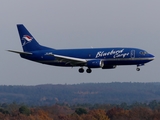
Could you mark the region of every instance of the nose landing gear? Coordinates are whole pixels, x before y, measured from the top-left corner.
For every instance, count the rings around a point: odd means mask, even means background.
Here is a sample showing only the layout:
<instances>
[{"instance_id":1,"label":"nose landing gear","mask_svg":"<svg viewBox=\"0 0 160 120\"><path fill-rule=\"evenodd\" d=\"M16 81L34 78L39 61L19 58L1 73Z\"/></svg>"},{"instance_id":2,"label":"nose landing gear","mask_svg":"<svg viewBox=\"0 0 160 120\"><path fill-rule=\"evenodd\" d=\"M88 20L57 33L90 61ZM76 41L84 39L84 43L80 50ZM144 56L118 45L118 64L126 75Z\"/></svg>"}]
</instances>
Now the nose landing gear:
<instances>
[{"instance_id":1,"label":"nose landing gear","mask_svg":"<svg viewBox=\"0 0 160 120\"><path fill-rule=\"evenodd\" d=\"M140 68L138 67L146 65L144 64L138 64L136 70L139 71L140 71Z\"/></svg>"},{"instance_id":2,"label":"nose landing gear","mask_svg":"<svg viewBox=\"0 0 160 120\"><path fill-rule=\"evenodd\" d=\"M140 68L138 67L135 69L138 71L140 71Z\"/></svg>"}]
</instances>

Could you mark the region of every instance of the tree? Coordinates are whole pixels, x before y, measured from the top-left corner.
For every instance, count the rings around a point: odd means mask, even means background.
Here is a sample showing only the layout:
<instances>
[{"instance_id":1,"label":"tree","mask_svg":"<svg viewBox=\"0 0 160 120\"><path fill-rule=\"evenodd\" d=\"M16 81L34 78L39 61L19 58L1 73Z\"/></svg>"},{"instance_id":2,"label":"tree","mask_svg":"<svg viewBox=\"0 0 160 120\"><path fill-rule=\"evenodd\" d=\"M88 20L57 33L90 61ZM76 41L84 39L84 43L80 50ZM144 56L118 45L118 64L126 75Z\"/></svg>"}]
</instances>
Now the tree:
<instances>
[{"instance_id":1,"label":"tree","mask_svg":"<svg viewBox=\"0 0 160 120\"><path fill-rule=\"evenodd\" d=\"M87 114L87 110L83 108L77 108L75 111L78 115Z\"/></svg>"},{"instance_id":2,"label":"tree","mask_svg":"<svg viewBox=\"0 0 160 120\"><path fill-rule=\"evenodd\" d=\"M135 119L138 120L136 119L143 120L153 120L153 113L152 109L145 107L136 107L132 109L131 108L130 115L131 116L135 118L133 119Z\"/></svg>"},{"instance_id":3,"label":"tree","mask_svg":"<svg viewBox=\"0 0 160 120\"><path fill-rule=\"evenodd\" d=\"M25 106L22 106L19 108L19 112L22 114L24 114L28 116L29 114L30 116L30 109Z\"/></svg>"},{"instance_id":4,"label":"tree","mask_svg":"<svg viewBox=\"0 0 160 120\"><path fill-rule=\"evenodd\" d=\"M91 115L96 119L99 120L110 120L106 114L106 111L102 109L95 109L97 110L92 110L88 113Z\"/></svg>"},{"instance_id":5,"label":"tree","mask_svg":"<svg viewBox=\"0 0 160 120\"><path fill-rule=\"evenodd\" d=\"M155 108L159 106L159 105L157 101L155 100L151 101L148 105L151 109L157 109Z\"/></svg>"}]
</instances>

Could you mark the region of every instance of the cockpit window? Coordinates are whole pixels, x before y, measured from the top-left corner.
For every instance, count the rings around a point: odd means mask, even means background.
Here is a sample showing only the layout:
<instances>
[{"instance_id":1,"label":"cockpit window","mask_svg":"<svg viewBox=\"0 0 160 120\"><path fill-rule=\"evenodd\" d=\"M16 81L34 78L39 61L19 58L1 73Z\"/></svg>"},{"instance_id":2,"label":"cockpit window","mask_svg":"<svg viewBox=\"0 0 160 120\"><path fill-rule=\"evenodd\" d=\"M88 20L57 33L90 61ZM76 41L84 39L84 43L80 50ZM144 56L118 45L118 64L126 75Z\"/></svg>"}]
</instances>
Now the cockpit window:
<instances>
[{"instance_id":1,"label":"cockpit window","mask_svg":"<svg viewBox=\"0 0 160 120\"><path fill-rule=\"evenodd\" d=\"M145 51L140 51L141 56L142 55L144 55L149 54Z\"/></svg>"}]
</instances>

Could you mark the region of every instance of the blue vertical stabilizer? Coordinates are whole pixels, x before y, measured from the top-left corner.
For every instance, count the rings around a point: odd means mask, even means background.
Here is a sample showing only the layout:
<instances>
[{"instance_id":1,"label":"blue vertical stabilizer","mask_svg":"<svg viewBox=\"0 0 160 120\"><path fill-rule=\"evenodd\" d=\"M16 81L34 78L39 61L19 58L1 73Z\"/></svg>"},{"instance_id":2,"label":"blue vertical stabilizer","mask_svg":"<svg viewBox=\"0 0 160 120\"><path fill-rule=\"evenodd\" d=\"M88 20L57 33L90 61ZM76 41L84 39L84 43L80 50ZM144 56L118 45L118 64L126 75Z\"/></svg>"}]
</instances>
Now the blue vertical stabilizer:
<instances>
[{"instance_id":1,"label":"blue vertical stabilizer","mask_svg":"<svg viewBox=\"0 0 160 120\"><path fill-rule=\"evenodd\" d=\"M19 34L23 50L29 52L30 51L34 51L38 50L47 49L47 47L44 47L40 45L30 33L25 27L23 24L18 24L17 27Z\"/></svg>"}]
</instances>

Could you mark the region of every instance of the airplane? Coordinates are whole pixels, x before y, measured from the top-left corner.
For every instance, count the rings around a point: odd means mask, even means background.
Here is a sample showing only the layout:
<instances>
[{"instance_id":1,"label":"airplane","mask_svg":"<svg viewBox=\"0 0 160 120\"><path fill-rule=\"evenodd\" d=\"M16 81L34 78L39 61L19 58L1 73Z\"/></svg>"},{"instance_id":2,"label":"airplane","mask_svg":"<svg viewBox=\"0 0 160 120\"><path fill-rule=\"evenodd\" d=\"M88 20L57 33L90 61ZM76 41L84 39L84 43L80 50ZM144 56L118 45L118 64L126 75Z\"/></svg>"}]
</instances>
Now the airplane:
<instances>
[{"instance_id":1,"label":"airplane","mask_svg":"<svg viewBox=\"0 0 160 120\"><path fill-rule=\"evenodd\" d=\"M78 71L80 72L78 73L83 73L84 71L84 67L87 67L86 71L87 73L91 73L92 72L92 68L113 69L120 65L135 65L137 66L136 70L140 72L140 66L142 66L151 61L154 60L154 55L150 54L144 50L136 48L117 47L109 48L95 48L75 49L56 49L40 45L36 40L25 27L23 24L17 24L17 28L19 33L20 40L22 45L23 51L8 50L9 52L18 53L22 58L36 62L44 64L57 66L66 67L80 67Z\"/></svg>"}]
</instances>

